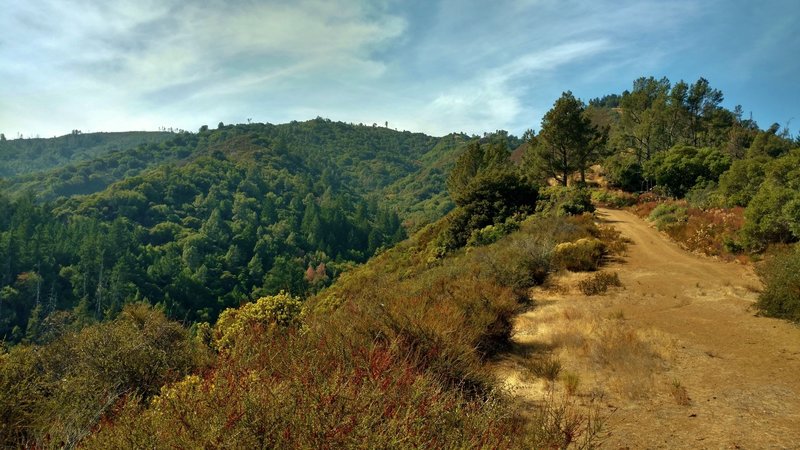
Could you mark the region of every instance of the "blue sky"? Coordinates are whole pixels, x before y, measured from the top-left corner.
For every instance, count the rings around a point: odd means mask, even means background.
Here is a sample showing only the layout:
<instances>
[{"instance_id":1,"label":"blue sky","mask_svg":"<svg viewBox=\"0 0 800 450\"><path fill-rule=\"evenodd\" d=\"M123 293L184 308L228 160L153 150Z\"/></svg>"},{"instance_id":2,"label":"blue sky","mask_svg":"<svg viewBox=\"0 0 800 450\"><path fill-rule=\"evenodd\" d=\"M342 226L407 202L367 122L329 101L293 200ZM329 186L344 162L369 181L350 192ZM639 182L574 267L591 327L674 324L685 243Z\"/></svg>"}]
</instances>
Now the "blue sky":
<instances>
[{"instance_id":1,"label":"blue sky","mask_svg":"<svg viewBox=\"0 0 800 450\"><path fill-rule=\"evenodd\" d=\"M534 127L564 89L585 100L609 93L622 93L639 75L691 81L703 76L724 93L727 108L739 104L765 128L775 121L797 133L800 122L800 0L727 1L607 1L533 0L455 1L451 0L367 1L353 0L269 1L245 0L29 0L8 2L0 15L0 131L10 138L18 135L50 137L78 129L90 131L154 130L162 126L195 130L204 124L304 120L320 116L353 123L389 123L390 127L441 135L453 131L472 133L505 129L517 134Z\"/></svg>"}]
</instances>

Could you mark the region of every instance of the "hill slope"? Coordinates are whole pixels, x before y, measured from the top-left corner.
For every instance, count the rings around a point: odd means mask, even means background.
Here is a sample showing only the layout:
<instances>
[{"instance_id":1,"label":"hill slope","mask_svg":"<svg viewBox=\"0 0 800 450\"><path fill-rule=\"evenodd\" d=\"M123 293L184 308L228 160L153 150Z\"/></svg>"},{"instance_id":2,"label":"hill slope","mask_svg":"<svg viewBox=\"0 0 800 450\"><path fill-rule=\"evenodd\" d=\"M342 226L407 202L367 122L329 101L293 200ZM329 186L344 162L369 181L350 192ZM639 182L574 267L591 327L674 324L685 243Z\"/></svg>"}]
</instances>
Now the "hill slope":
<instances>
[{"instance_id":1,"label":"hill slope","mask_svg":"<svg viewBox=\"0 0 800 450\"><path fill-rule=\"evenodd\" d=\"M89 162L29 176L24 183L10 186L13 200L0 199L0 289L4 289L0 335L13 341L34 340L42 333L41 321L56 310L73 310L76 317L94 319L114 317L125 303L141 298L163 305L170 316L191 321L213 321L220 310L252 298L285 290L299 296L313 293L330 283L345 268L406 237L403 219L418 226L440 217L453 206L445 196L444 172L467 137L456 134L441 138L374 127L355 126L319 119L280 125L262 124L240 125L175 135L168 141L110 153ZM39 200L60 196L54 204L42 203L33 196L17 193L22 187L40 193Z\"/></svg>"},{"instance_id":2,"label":"hill slope","mask_svg":"<svg viewBox=\"0 0 800 450\"><path fill-rule=\"evenodd\" d=\"M140 145L161 143L175 134L168 132L128 132L90 133L84 134L77 132L56 138L37 138L6 140L0 140L0 178L6 178L24 175L32 173L51 170L61 166L78 163L97 158L116 151L134 148Z\"/></svg>"}]
</instances>

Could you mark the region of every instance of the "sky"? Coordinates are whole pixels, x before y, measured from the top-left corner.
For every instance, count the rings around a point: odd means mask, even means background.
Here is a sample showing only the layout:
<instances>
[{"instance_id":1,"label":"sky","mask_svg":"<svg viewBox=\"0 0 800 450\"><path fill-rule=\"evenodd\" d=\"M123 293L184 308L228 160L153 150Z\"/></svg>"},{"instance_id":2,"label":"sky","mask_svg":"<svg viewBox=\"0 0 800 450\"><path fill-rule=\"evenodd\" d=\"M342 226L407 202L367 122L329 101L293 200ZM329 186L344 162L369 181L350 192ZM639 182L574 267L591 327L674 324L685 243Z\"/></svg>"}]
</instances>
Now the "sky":
<instances>
[{"instance_id":1,"label":"sky","mask_svg":"<svg viewBox=\"0 0 800 450\"><path fill-rule=\"evenodd\" d=\"M723 105L731 109L739 103L764 129L776 121L796 135L800 125L800 2L796 0L637 0L462 0L315 0L275 1L239 0L4 0L0 11L0 131L9 138L65 135L72 130L93 131L156 130L163 127L196 131L201 125L254 122L281 123L322 117L351 123L389 123L389 127L438 135L456 132L475 134L503 129L519 135L528 129L538 130L541 118L563 91L570 90L584 101L630 88L634 79L645 75L692 82L703 76L726 96Z\"/></svg>"}]
</instances>

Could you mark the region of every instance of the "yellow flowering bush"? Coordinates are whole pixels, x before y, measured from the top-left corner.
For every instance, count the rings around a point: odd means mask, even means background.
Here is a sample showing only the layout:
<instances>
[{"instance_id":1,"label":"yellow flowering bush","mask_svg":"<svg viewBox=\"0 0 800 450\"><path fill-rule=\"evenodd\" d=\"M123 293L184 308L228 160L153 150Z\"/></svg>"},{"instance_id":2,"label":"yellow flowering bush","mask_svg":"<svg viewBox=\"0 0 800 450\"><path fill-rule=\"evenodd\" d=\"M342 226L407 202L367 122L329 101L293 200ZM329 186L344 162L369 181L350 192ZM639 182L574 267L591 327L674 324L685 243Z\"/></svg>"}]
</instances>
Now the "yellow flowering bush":
<instances>
[{"instance_id":1,"label":"yellow flowering bush","mask_svg":"<svg viewBox=\"0 0 800 450\"><path fill-rule=\"evenodd\" d=\"M597 269L605 252L605 246L602 241L595 238L582 238L572 242L567 242L556 245L554 252L554 262L556 266L572 271L593 271Z\"/></svg>"},{"instance_id":2,"label":"yellow flowering bush","mask_svg":"<svg viewBox=\"0 0 800 450\"><path fill-rule=\"evenodd\" d=\"M257 326L287 328L292 327L299 328L301 324L302 301L282 291L279 294L260 298L254 302L246 304L238 308L230 308L223 311L219 317L214 329L215 343L218 349L228 348L233 345L237 337Z\"/></svg>"}]
</instances>

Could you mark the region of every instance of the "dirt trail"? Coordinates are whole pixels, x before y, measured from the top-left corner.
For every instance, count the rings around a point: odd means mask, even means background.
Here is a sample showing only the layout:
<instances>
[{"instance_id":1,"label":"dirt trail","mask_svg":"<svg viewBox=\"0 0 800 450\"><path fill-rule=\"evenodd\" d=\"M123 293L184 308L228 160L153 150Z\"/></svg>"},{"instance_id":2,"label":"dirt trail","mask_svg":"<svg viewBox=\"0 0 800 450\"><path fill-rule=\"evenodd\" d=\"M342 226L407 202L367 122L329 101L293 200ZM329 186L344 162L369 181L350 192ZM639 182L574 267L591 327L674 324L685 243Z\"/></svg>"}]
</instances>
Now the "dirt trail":
<instances>
[{"instance_id":1,"label":"dirt trail","mask_svg":"<svg viewBox=\"0 0 800 450\"><path fill-rule=\"evenodd\" d=\"M698 256L684 251L636 216L625 211L600 209L598 219L614 227L631 241L624 257L604 269L617 272L624 287L603 296L586 297L577 291L533 293L542 305L520 316L516 323L518 348L548 348L586 381L582 390L583 402L588 403L589 392L608 391L599 398L603 409L610 412L606 424L610 433L604 448L800 448L800 328L783 321L755 316L751 308L760 284L751 267ZM517 387L520 396L540 397L542 389L519 373L520 366L509 361L498 369L510 385ZM603 340L614 340L614 329L627 329L627 344L603 347ZM559 326L584 330L578 344L569 344ZM678 383L691 399L682 403L674 393ZM614 390L616 376L629 378L626 386ZM575 316L585 316L583 329L577 326ZM648 380L641 389L630 388L638 381ZM628 345L631 355L621 354Z\"/></svg>"}]
</instances>

